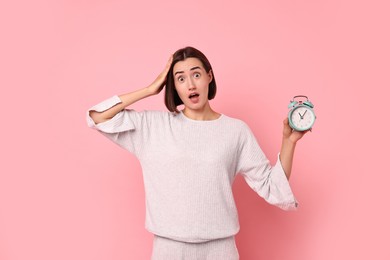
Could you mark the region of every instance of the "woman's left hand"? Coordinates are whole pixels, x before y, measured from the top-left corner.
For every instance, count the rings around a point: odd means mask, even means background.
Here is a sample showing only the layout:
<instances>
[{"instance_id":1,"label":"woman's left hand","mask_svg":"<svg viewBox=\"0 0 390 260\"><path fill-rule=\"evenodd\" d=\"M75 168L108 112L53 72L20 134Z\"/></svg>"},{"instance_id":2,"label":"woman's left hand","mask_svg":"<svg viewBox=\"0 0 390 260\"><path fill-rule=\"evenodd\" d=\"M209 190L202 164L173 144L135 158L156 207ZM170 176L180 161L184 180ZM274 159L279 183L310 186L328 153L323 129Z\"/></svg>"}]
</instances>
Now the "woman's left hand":
<instances>
[{"instance_id":1,"label":"woman's left hand","mask_svg":"<svg viewBox=\"0 0 390 260\"><path fill-rule=\"evenodd\" d=\"M283 122L284 126L283 133L283 138L286 139L295 144L295 143L303 137L309 130L303 131L294 131L290 126L288 120L288 118L286 118Z\"/></svg>"}]
</instances>

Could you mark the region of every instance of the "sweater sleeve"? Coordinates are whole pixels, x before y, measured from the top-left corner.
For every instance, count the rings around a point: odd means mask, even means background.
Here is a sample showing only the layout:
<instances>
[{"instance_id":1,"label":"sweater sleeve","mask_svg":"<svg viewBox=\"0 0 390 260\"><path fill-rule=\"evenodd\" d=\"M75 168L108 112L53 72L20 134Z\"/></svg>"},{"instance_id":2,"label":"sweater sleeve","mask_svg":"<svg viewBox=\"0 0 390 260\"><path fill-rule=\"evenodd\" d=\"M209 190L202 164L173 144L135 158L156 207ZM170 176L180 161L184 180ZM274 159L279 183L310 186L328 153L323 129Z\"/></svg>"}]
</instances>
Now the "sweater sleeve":
<instances>
[{"instance_id":1,"label":"sweater sleeve","mask_svg":"<svg viewBox=\"0 0 390 260\"><path fill-rule=\"evenodd\" d=\"M122 102L119 96L115 95L95 105L88 109L86 115L87 125L91 128L96 130L121 147L137 155L140 149L142 141L143 136L145 136L145 131L138 131L141 127L145 112L137 112L131 109L124 109L116 114L115 116L108 120L101 123L96 124L90 116L89 112L93 110L100 112L104 111Z\"/></svg>"},{"instance_id":2,"label":"sweater sleeve","mask_svg":"<svg viewBox=\"0 0 390 260\"><path fill-rule=\"evenodd\" d=\"M261 149L255 137L249 128L245 125L244 131L242 133L237 165L237 172L242 174L246 182L255 192L269 203L278 207L284 210L294 210L298 207L298 203L293 194L287 178L280 161L279 155L276 163L273 167Z\"/></svg>"}]
</instances>

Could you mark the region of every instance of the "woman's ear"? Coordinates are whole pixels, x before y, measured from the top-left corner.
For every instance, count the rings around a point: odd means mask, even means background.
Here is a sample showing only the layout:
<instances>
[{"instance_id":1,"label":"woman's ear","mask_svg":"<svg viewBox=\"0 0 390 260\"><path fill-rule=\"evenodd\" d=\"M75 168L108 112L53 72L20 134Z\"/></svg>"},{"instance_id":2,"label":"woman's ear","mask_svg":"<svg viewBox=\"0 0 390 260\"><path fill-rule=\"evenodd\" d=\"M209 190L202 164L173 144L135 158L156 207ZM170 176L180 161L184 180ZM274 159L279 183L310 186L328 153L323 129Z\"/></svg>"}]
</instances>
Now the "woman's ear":
<instances>
[{"instance_id":1,"label":"woman's ear","mask_svg":"<svg viewBox=\"0 0 390 260\"><path fill-rule=\"evenodd\" d=\"M209 78L209 82L210 84L213 79L213 76L211 68L208 73Z\"/></svg>"}]
</instances>

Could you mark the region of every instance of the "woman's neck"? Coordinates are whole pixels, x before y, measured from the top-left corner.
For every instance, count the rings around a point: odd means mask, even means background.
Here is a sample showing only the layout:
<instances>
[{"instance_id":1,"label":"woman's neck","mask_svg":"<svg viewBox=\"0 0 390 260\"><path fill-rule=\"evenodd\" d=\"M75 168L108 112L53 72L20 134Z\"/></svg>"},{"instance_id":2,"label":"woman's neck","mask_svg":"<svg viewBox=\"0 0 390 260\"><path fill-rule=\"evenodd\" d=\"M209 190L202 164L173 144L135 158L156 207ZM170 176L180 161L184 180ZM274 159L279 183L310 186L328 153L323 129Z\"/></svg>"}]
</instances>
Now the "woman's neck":
<instances>
[{"instance_id":1,"label":"woman's neck","mask_svg":"<svg viewBox=\"0 0 390 260\"><path fill-rule=\"evenodd\" d=\"M196 120L205 121L218 119L220 116L220 114L216 112L208 105L201 109L196 110L185 107L182 112L184 113L184 115L191 119Z\"/></svg>"}]
</instances>

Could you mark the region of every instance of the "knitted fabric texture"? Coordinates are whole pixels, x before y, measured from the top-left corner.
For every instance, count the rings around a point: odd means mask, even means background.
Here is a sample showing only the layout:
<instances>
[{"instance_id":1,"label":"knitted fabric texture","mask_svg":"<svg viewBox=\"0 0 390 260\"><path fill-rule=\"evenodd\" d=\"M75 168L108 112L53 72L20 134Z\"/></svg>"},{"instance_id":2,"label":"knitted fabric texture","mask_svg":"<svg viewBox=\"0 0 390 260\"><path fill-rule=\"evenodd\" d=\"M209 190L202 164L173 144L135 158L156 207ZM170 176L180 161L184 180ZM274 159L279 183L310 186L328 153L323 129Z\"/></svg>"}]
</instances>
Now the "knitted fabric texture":
<instances>
[{"instance_id":1,"label":"knitted fabric texture","mask_svg":"<svg viewBox=\"0 0 390 260\"><path fill-rule=\"evenodd\" d=\"M146 207L145 228L152 233L161 236L184 242L202 242L231 236L237 234L239 230L239 221L232 190L232 185L237 174L242 174L246 182L255 192L269 203L285 210L292 210L297 208L298 204L294 196L281 164L279 154L276 164L272 166L259 146L256 139L250 129L243 121L229 117L223 114L216 120L204 121L193 120L185 116L182 112L176 113L161 111L142 111L138 112L132 109L124 109L107 121L96 124L89 115L89 111L94 110L100 112L104 111L121 102L120 96L114 95L87 110L87 125L96 130L121 147L135 155L139 159L142 169L145 189Z\"/></svg>"}]
</instances>

